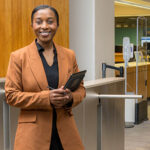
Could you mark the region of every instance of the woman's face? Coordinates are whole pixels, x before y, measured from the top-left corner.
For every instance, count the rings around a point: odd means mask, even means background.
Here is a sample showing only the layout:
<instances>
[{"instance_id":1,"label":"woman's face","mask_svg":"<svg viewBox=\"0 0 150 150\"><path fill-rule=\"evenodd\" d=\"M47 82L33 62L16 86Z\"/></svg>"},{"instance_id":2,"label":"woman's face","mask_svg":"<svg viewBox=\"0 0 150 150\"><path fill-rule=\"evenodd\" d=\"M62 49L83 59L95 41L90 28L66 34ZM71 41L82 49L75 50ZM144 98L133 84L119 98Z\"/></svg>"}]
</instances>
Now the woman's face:
<instances>
[{"instance_id":1,"label":"woman's face","mask_svg":"<svg viewBox=\"0 0 150 150\"><path fill-rule=\"evenodd\" d=\"M33 20L32 27L34 31L37 38L38 42L42 44L42 43L44 44L45 43L49 43L53 38L56 32L58 27L57 22L56 16L55 15L53 11L47 8L45 9L41 9L36 12L33 17Z\"/></svg>"}]
</instances>

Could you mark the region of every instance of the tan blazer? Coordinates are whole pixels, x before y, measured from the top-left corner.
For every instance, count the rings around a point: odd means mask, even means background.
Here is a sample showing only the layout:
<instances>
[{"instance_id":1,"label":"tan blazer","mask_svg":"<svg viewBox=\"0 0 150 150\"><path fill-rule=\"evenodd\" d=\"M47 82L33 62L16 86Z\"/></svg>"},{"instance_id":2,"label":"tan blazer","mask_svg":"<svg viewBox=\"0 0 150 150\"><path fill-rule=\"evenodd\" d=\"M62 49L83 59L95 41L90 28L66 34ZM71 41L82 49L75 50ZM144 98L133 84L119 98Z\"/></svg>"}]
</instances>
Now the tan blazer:
<instances>
[{"instance_id":1,"label":"tan blazer","mask_svg":"<svg viewBox=\"0 0 150 150\"><path fill-rule=\"evenodd\" d=\"M29 45L23 48L12 53L10 59L6 80L5 86L7 103L11 105L16 107L21 108L15 140L14 150L49 150L50 145L51 141L52 121L52 108L50 102L50 98L49 93L48 84L42 62L37 49L35 42L34 42ZM84 150L72 113L70 107L70 111L63 109L57 109L57 127L58 131L64 150ZM55 44L57 52L59 72L59 87L65 84L67 80L71 74L78 71L78 67L76 62L75 55L73 51L59 46ZM73 93L73 103L72 107L78 105L83 99L85 95L85 90L82 83L79 88Z\"/></svg>"}]
</instances>

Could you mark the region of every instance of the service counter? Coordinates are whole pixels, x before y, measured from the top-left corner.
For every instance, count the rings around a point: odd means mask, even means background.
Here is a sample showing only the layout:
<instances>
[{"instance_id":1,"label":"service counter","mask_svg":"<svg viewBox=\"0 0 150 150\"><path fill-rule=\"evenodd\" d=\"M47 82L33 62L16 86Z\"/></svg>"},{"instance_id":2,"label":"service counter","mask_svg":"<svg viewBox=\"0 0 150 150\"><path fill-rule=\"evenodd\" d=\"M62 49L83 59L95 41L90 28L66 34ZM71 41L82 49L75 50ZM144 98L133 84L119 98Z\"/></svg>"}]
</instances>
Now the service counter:
<instances>
[{"instance_id":1,"label":"service counter","mask_svg":"<svg viewBox=\"0 0 150 150\"><path fill-rule=\"evenodd\" d=\"M144 99L145 101L148 98L150 98L150 62L139 62L138 65L138 94L142 94L143 95L143 99L139 99L139 102ZM128 63L127 72L127 91L130 92L136 93L136 62L130 62ZM115 67L122 67L120 66L124 67L126 65L123 63L122 63L115 64ZM116 75L118 75L118 72L116 72Z\"/></svg>"},{"instance_id":2,"label":"service counter","mask_svg":"<svg viewBox=\"0 0 150 150\"><path fill-rule=\"evenodd\" d=\"M113 78L108 78L91 81L86 81L85 84L86 89L87 93L86 97L82 103L80 105L73 109L74 116L75 118L80 135L85 146L85 150L124 150L124 99L113 99L115 98L107 99L99 99L97 95L98 94L124 94L124 78L119 78L111 77ZM16 129L18 115L19 113L19 109L11 107L10 108L10 118L11 146L11 150L13 150L13 146L15 133ZM3 112L3 101L5 98L1 93L0 98L0 123L1 121L0 128L0 150L4 150L3 137L3 120L2 116ZM1 89L3 88L5 79L1 79L0 81L0 85Z\"/></svg>"},{"instance_id":3,"label":"service counter","mask_svg":"<svg viewBox=\"0 0 150 150\"><path fill-rule=\"evenodd\" d=\"M140 99L139 98L136 104L135 102L135 124L138 124L148 119L147 101L150 97L150 62L138 62L138 85L137 94L140 94L144 97ZM127 72L127 92L131 93L136 94L136 62L130 62L128 63ZM123 63L119 63L114 65L116 66L114 67L123 67L126 65ZM117 77L118 73L116 70L116 75Z\"/></svg>"}]
</instances>

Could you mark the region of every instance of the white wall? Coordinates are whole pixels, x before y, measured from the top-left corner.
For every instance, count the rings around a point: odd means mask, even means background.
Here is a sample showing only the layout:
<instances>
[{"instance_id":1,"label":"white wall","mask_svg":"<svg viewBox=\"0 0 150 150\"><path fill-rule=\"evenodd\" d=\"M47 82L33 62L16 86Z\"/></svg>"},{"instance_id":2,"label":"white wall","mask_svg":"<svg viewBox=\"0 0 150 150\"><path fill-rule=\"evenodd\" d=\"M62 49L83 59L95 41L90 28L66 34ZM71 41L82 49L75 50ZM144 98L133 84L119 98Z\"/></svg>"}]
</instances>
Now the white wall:
<instances>
[{"instance_id":1,"label":"white wall","mask_svg":"<svg viewBox=\"0 0 150 150\"><path fill-rule=\"evenodd\" d=\"M69 34L70 40L69 38L70 44L70 48L74 50L76 54L77 58L77 60L80 70L82 70L87 69L86 80L90 80L94 79L95 75L95 67L94 40L94 1L92 0L70 0L70 7L69 5L70 11L70 26L69 24L70 32L70 36Z\"/></svg>"},{"instance_id":2,"label":"white wall","mask_svg":"<svg viewBox=\"0 0 150 150\"><path fill-rule=\"evenodd\" d=\"M114 47L115 43L114 38L114 28L115 30L114 23L114 0L95 0L95 79L102 77L102 62L104 62L110 65L114 65ZM107 78L108 77L114 76L114 71L107 69L106 74Z\"/></svg>"},{"instance_id":3,"label":"white wall","mask_svg":"<svg viewBox=\"0 0 150 150\"><path fill-rule=\"evenodd\" d=\"M77 60L80 70L87 69L87 73L85 79L86 80L93 80L101 77L101 66L102 62L104 62L113 65L114 63L114 5L113 0L108 0L110 1L104 0L70 0L70 11L69 15L70 19L69 24L70 22L70 36L69 34L70 40L70 48L74 50L76 54ZM107 71L107 76L113 76L113 75L112 71Z\"/></svg>"}]
</instances>

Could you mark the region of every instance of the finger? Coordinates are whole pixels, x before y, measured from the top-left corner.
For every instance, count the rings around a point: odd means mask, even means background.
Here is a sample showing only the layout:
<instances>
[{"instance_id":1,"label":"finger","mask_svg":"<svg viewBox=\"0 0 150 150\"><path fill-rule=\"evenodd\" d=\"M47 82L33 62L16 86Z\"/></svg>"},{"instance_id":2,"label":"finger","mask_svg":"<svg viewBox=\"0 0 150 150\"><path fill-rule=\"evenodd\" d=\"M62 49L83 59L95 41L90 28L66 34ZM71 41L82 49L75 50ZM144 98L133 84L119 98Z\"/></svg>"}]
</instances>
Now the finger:
<instances>
[{"instance_id":1,"label":"finger","mask_svg":"<svg viewBox=\"0 0 150 150\"><path fill-rule=\"evenodd\" d=\"M68 89L65 90L66 94L68 94L73 93Z\"/></svg>"},{"instance_id":2,"label":"finger","mask_svg":"<svg viewBox=\"0 0 150 150\"><path fill-rule=\"evenodd\" d=\"M65 88L66 92L71 92L71 90L67 88L66 90Z\"/></svg>"},{"instance_id":3,"label":"finger","mask_svg":"<svg viewBox=\"0 0 150 150\"><path fill-rule=\"evenodd\" d=\"M64 89L64 86L61 86L61 89Z\"/></svg>"},{"instance_id":4,"label":"finger","mask_svg":"<svg viewBox=\"0 0 150 150\"><path fill-rule=\"evenodd\" d=\"M63 94L67 92L63 89L59 88L59 89L52 90L51 93L59 94Z\"/></svg>"},{"instance_id":5,"label":"finger","mask_svg":"<svg viewBox=\"0 0 150 150\"><path fill-rule=\"evenodd\" d=\"M70 100L66 98L62 99L58 99L52 100L50 101L54 104L62 104L63 105L69 102Z\"/></svg>"},{"instance_id":6,"label":"finger","mask_svg":"<svg viewBox=\"0 0 150 150\"><path fill-rule=\"evenodd\" d=\"M51 97L50 100L53 101L58 101L59 102L60 101L61 102L65 100L68 100L69 98L69 96L65 95L66 96L55 97Z\"/></svg>"},{"instance_id":7,"label":"finger","mask_svg":"<svg viewBox=\"0 0 150 150\"><path fill-rule=\"evenodd\" d=\"M58 93L54 93L49 96L52 98L60 98L61 99L62 98L63 99L65 95L63 94Z\"/></svg>"},{"instance_id":8,"label":"finger","mask_svg":"<svg viewBox=\"0 0 150 150\"><path fill-rule=\"evenodd\" d=\"M59 94L63 94L65 91L61 89L62 90L58 89L60 90L52 90L51 93Z\"/></svg>"}]
</instances>

